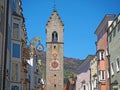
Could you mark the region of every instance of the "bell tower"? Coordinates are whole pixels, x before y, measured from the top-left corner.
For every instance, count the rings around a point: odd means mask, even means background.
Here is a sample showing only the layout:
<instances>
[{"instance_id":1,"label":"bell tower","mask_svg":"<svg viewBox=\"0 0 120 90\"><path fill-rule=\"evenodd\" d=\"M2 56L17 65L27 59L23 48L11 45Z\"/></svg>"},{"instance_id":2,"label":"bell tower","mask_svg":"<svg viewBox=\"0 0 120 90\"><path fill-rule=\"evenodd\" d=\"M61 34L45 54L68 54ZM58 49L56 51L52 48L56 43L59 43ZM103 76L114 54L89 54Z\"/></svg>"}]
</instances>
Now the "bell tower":
<instances>
[{"instance_id":1,"label":"bell tower","mask_svg":"<svg viewBox=\"0 0 120 90\"><path fill-rule=\"evenodd\" d=\"M49 90L63 90L64 84L63 79L64 81L63 72L64 72L63 69L63 48L64 42L63 38L64 39L63 35L64 31L64 26L58 14L56 9L54 9L53 12L46 25L46 38L47 36L46 41L46 89Z\"/></svg>"}]
</instances>

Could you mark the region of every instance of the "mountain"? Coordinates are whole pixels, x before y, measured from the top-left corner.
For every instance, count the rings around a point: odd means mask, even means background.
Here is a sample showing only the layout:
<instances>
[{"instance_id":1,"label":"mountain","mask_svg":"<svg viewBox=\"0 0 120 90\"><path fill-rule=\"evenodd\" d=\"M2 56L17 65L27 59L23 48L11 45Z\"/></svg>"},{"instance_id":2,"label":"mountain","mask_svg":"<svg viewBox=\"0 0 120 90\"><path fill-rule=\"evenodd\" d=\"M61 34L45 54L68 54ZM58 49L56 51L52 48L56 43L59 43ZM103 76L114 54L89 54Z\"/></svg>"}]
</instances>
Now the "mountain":
<instances>
[{"instance_id":1,"label":"mountain","mask_svg":"<svg viewBox=\"0 0 120 90\"><path fill-rule=\"evenodd\" d=\"M67 72L73 73L77 73L77 70L80 65L83 61L84 60L76 59L77 58L64 57L64 70ZM46 63L46 52L36 52L39 53L39 58L43 61L41 62Z\"/></svg>"},{"instance_id":2,"label":"mountain","mask_svg":"<svg viewBox=\"0 0 120 90\"><path fill-rule=\"evenodd\" d=\"M69 72L77 73L77 70L80 65L83 61L83 60L78 59L74 58L64 57L64 69Z\"/></svg>"}]
</instances>

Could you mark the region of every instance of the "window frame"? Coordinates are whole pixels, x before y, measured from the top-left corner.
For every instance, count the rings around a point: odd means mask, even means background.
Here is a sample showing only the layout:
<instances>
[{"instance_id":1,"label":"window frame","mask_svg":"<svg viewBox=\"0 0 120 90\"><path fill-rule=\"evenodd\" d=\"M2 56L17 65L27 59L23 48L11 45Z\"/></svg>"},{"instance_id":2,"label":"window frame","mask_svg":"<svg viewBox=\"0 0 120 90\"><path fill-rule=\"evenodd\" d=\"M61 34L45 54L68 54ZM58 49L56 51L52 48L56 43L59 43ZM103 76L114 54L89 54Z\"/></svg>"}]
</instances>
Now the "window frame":
<instances>
[{"instance_id":1,"label":"window frame","mask_svg":"<svg viewBox=\"0 0 120 90\"><path fill-rule=\"evenodd\" d=\"M15 62L12 62L12 69L11 72L12 72L11 79L12 81L19 81L19 73L18 73L19 71L18 70L19 69L19 64ZM12 76L13 77L13 75L14 73L13 73L13 70L15 68L16 71L15 75L16 74L16 80L13 80ZM13 64L17 65L17 69L15 67L13 67ZM18 72L17 71L18 71Z\"/></svg>"},{"instance_id":2,"label":"window frame","mask_svg":"<svg viewBox=\"0 0 120 90\"><path fill-rule=\"evenodd\" d=\"M17 40L21 40L22 30L22 21L21 17L18 17L13 15L12 18L13 22L12 23L12 39ZM18 24L18 38L14 38L13 35L14 25L13 27L14 23L17 24Z\"/></svg>"},{"instance_id":3,"label":"window frame","mask_svg":"<svg viewBox=\"0 0 120 90\"><path fill-rule=\"evenodd\" d=\"M55 31L53 31L52 34L52 42L58 42L58 33Z\"/></svg>"},{"instance_id":4,"label":"window frame","mask_svg":"<svg viewBox=\"0 0 120 90\"><path fill-rule=\"evenodd\" d=\"M20 36L19 33L20 35L20 31L19 27L20 27L18 23L13 23L13 31L12 35L13 39L19 40ZM15 28L14 26L15 24L19 26ZM16 34L17 34L17 37L13 35ZM18 30L17 31L17 29L18 29Z\"/></svg>"},{"instance_id":5,"label":"window frame","mask_svg":"<svg viewBox=\"0 0 120 90\"><path fill-rule=\"evenodd\" d=\"M19 61L19 63L21 59L21 42L16 41L12 41L11 45L12 43L11 47L12 45L11 50L11 52L12 60ZM14 42L15 44L19 44L20 46L20 58L14 57L13 56L13 46Z\"/></svg>"},{"instance_id":6,"label":"window frame","mask_svg":"<svg viewBox=\"0 0 120 90\"><path fill-rule=\"evenodd\" d=\"M97 58L99 61L104 60L104 54L105 54L104 50L98 50L97 54Z\"/></svg>"},{"instance_id":7,"label":"window frame","mask_svg":"<svg viewBox=\"0 0 120 90\"><path fill-rule=\"evenodd\" d=\"M18 71L17 69L18 75L17 73L18 77L17 75L18 79L17 80L13 80L12 77L13 72L12 72L13 70L12 67L11 70L10 74L11 72L10 76L11 74L10 80L14 82L20 82L20 69L21 71L20 67L20 63L13 59L11 65L11 67L13 66L13 62L14 63L18 65Z\"/></svg>"},{"instance_id":8,"label":"window frame","mask_svg":"<svg viewBox=\"0 0 120 90\"><path fill-rule=\"evenodd\" d=\"M105 70L99 70L99 81L102 82L100 81L105 81L106 79L105 74Z\"/></svg>"},{"instance_id":9,"label":"window frame","mask_svg":"<svg viewBox=\"0 0 120 90\"><path fill-rule=\"evenodd\" d=\"M18 58L19 59L21 58L21 47L20 44L17 43L12 43L12 56L13 58ZM18 54L16 54L14 52L17 47L17 49L20 49L16 51L19 51L19 53ZM17 46L19 46L19 48ZM15 45L15 46L14 45ZM19 55L18 54L19 54Z\"/></svg>"}]
</instances>

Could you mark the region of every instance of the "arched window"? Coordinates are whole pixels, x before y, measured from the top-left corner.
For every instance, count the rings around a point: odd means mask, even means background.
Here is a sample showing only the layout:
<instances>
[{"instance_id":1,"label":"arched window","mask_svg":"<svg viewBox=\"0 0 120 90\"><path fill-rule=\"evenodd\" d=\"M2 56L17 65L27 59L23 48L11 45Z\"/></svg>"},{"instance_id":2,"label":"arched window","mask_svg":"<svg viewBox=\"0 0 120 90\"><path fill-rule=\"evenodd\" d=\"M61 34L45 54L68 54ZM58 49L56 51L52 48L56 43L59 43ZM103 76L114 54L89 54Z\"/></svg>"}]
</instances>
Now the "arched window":
<instances>
[{"instance_id":1,"label":"arched window","mask_svg":"<svg viewBox=\"0 0 120 90\"><path fill-rule=\"evenodd\" d=\"M58 35L56 31L55 30L52 34L52 42L57 42L58 40Z\"/></svg>"}]
</instances>

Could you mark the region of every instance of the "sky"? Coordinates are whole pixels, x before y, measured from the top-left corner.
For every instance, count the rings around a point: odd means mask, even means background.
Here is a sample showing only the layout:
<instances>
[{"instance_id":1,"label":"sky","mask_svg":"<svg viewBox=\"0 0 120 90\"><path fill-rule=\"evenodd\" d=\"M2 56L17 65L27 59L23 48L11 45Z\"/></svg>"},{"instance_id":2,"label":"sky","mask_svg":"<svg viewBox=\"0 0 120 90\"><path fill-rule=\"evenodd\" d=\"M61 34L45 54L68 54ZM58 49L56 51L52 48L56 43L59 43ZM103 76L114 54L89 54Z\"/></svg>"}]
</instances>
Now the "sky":
<instances>
[{"instance_id":1,"label":"sky","mask_svg":"<svg viewBox=\"0 0 120 90\"><path fill-rule=\"evenodd\" d=\"M94 55L96 52L96 48L95 43L97 40L97 38L95 34L94 33L100 23L106 14L114 14L117 16L120 12L120 0L55 0L56 7L58 13L62 20L64 24L64 56L69 57L75 58L84 59L89 55ZM23 15L24 15L28 38L28 42L33 38L36 36L39 36L44 47L45 48L44 51L46 51L46 31L45 33L46 28L46 24L53 11L54 1L54 0L22 0Z\"/></svg>"}]
</instances>

